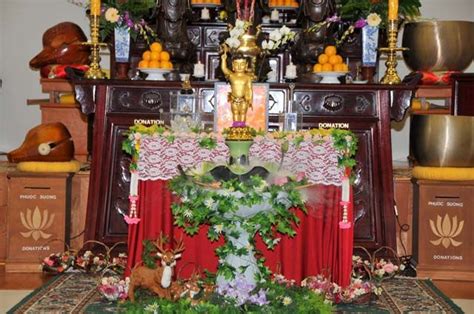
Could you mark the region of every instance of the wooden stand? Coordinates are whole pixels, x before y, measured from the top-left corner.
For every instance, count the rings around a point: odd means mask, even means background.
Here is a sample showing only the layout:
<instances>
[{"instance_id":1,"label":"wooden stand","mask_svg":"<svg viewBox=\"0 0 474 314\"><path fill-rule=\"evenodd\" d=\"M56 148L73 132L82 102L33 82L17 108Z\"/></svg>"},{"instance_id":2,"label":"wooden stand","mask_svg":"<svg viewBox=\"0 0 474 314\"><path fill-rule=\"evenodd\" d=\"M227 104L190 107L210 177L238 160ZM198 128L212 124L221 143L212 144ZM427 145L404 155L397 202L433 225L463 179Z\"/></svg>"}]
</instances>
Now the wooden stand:
<instances>
[{"instance_id":1,"label":"wooden stand","mask_svg":"<svg viewBox=\"0 0 474 314\"><path fill-rule=\"evenodd\" d=\"M294 105L304 113L302 124L304 128L346 128L354 132L358 138L359 148L356 156L357 164L354 174L356 178L354 188L355 242L371 250L386 245L395 248L396 243L391 145L390 138L390 119L401 120L405 111L409 106L414 86L404 85L391 86L375 84L371 85L307 84L297 83L292 91ZM129 168L130 157L122 151L121 146L126 131L135 123L152 123L160 118L160 112L170 112L170 92L178 92L182 85L178 82L127 81L113 80L100 81L82 80L75 83L76 96L81 99L81 108L86 114L95 113L91 178L91 183L88 206L86 239L93 239L108 243L126 240L128 227L119 212L129 213ZM269 123L271 129L278 127L279 112L285 108L290 89L289 84L271 84L269 94L274 103L269 113ZM215 105L214 84L193 82L195 93L202 96L204 110L203 121L213 121L212 106Z\"/></svg>"},{"instance_id":2,"label":"wooden stand","mask_svg":"<svg viewBox=\"0 0 474 314\"><path fill-rule=\"evenodd\" d=\"M60 103L60 95L66 93L73 93L74 91L70 81L59 79L41 79L40 81L43 93L49 93L49 99L46 101L29 101L29 103L39 103L41 111L41 123L59 122L63 123L67 128L71 135L74 143L75 153L74 157L78 160L84 162L88 160L88 123L87 116L82 113L77 103L64 104Z\"/></svg>"}]
</instances>

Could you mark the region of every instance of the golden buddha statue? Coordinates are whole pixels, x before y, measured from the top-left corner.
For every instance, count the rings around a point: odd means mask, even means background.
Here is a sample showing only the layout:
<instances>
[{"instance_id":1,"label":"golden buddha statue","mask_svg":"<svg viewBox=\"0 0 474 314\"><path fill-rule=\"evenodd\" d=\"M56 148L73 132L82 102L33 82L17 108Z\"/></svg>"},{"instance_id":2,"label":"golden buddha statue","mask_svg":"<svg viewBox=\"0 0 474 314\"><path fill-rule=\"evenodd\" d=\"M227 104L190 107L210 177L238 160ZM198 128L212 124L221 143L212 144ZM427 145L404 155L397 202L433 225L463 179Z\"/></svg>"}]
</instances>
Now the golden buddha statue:
<instances>
[{"instance_id":1,"label":"golden buddha statue","mask_svg":"<svg viewBox=\"0 0 474 314\"><path fill-rule=\"evenodd\" d=\"M253 73L249 72L247 59L244 57L237 57L232 60L232 71L227 66L227 53L228 49L227 45L223 45L223 52L221 56L221 69L231 86L231 91L228 96L229 103L230 101L233 120L233 127L246 127L246 115L249 108L252 108L253 97L252 82L255 78Z\"/></svg>"}]
</instances>

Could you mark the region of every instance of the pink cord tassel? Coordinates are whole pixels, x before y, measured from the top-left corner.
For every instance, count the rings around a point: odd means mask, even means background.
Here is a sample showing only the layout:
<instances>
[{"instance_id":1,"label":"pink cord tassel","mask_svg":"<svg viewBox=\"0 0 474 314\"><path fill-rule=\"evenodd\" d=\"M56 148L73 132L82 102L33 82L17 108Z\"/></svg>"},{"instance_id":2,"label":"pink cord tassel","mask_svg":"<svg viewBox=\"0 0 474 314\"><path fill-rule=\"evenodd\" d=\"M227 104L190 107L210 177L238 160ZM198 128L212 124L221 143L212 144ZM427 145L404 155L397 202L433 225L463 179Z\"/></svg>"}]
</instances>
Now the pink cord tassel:
<instances>
[{"instance_id":1,"label":"pink cord tassel","mask_svg":"<svg viewBox=\"0 0 474 314\"><path fill-rule=\"evenodd\" d=\"M136 203L138 199L138 196L136 195L131 195L129 196L130 206L130 211L128 216L126 215L125 214L124 218L127 224L137 224L140 220L140 218L138 218L137 210L137 206Z\"/></svg>"}]
</instances>

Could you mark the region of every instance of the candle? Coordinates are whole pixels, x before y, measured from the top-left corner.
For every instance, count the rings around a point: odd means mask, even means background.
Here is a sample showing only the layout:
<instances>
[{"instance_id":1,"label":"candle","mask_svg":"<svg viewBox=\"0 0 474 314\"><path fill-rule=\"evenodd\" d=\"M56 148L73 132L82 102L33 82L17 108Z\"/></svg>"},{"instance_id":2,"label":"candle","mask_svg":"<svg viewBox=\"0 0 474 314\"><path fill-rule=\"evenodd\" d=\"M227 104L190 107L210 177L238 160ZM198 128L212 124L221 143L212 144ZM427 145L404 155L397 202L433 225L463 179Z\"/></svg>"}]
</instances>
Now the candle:
<instances>
[{"instance_id":1,"label":"candle","mask_svg":"<svg viewBox=\"0 0 474 314\"><path fill-rule=\"evenodd\" d=\"M204 20L209 20L210 18L210 13L209 8L208 10L205 6L201 11L201 19Z\"/></svg>"},{"instance_id":2,"label":"candle","mask_svg":"<svg viewBox=\"0 0 474 314\"><path fill-rule=\"evenodd\" d=\"M286 74L285 78L290 79L295 79L297 76L297 70L296 65L294 65L291 61L286 67Z\"/></svg>"},{"instance_id":3,"label":"candle","mask_svg":"<svg viewBox=\"0 0 474 314\"><path fill-rule=\"evenodd\" d=\"M202 64L199 60L197 64L194 64L193 76L197 78L200 78L205 76L205 73L204 64Z\"/></svg>"},{"instance_id":4,"label":"candle","mask_svg":"<svg viewBox=\"0 0 474 314\"><path fill-rule=\"evenodd\" d=\"M101 14L101 1L99 0L91 0L90 5L90 15L97 16Z\"/></svg>"},{"instance_id":5,"label":"candle","mask_svg":"<svg viewBox=\"0 0 474 314\"><path fill-rule=\"evenodd\" d=\"M270 20L274 22L278 22L279 20L279 11L276 9L272 10L271 13Z\"/></svg>"},{"instance_id":6,"label":"candle","mask_svg":"<svg viewBox=\"0 0 474 314\"><path fill-rule=\"evenodd\" d=\"M391 20L397 20L398 18L398 0L388 0L388 19Z\"/></svg>"}]
</instances>

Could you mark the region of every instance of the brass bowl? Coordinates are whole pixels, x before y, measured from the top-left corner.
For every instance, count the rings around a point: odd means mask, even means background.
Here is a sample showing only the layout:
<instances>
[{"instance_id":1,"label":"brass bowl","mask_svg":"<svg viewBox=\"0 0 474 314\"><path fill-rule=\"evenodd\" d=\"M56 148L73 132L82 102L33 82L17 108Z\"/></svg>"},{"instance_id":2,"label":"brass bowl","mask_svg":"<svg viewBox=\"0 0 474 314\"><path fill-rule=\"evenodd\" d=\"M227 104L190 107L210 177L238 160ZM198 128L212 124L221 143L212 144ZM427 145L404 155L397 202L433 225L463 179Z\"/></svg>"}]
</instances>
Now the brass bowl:
<instances>
[{"instance_id":1,"label":"brass bowl","mask_svg":"<svg viewBox=\"0 0 474 314\"><path fill-rule=\"evenodd\" d=\"M474 22L468 21L422 21L418 22L410 22L405 24L403 33L402 46L410 49L403 52L403 56L406 63L413 71L428 71L432 72L441 71L463 71L469 66L473 59L474 55Z\"/></svg>"},{"instance_id":2,"label":"brass bowl","mask_svg":"<svg viewBox=\"0 0 474 314\"><path fill-rule=\"evenodd\" d=\"M418 165L432 167L474 167L474 117L468 116L434 115L412 115L410 126L410 148L412 156Z\"/></svg>"}]
</instances>

